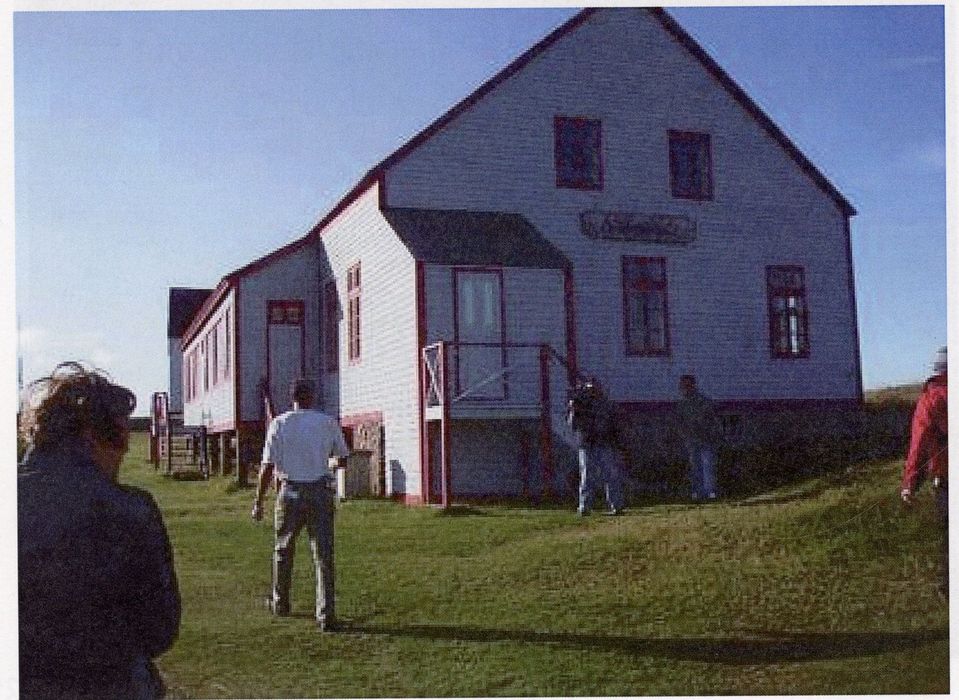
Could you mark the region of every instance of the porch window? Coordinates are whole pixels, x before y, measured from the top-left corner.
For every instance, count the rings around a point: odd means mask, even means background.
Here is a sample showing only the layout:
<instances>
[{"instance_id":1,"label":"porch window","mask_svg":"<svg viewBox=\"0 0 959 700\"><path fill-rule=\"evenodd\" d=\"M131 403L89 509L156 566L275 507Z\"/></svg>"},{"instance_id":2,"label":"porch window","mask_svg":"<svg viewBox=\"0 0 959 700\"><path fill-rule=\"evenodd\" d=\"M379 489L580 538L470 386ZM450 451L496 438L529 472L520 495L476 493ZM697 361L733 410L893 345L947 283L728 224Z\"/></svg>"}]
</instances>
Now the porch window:
<instances>
[{"instance_id":1,"label":"porch window","mask_svg":"<svg viewBox=\"0 0 959 700\"><path fill-rule=\"evenodd\" d=\"M557 116L554 120L556 187L595 190L603 190L603 172L601 150L601 120Z\"/></svg>"},{"instance_id":2,"label":"porch window","mask_svg":"<svg viewBox=\"0 0 959 700\"><path fill-rule=\"evenodd\" d=\"M330 372L337 371L338 367L339 333L339 324L338 303L335 280L328 280L324 286L324 309L323 324L325 369Z\"/></svg>"},{"instance_id":3,"label":"porch window","mask_svg":"<svg viewBox=\"0 0 959 700\"><path fill-rule=\"evenodd\" d=\"M669 160L672 197L699 200L710 200L713 196L712 188L710 135L705 133L669 130Z\"/></svg>"},{"instance_id":4,"label":"porch window","mask_svg":"<svg viewBox=\"0 0 959 700\"><path fill-rule=\"evenodd\" d=\"M769 313L770 343L772 358L787 359L809 357L810 349L808 312L803 268L798 266L768 266L767 271L767 289Z\"/></svg>"},{"instance_id":5,"label":"porch window","mask_svg":"<svg viewBox=\"0 0 959 700\"><path fill-rule=\"evenodd\" d=\"M622 260L623 305L624 309L624 331L627 356L663 356L669 354L669 340L666 259L624 256Z\"/></svg>"},{"instance_id":6,"label":"porch window","mask_svg":"<svg viewBox=\"0 0 959 700\"><path fill-rule=\"evenodd\" d=\"M357 263L347 270L348 323L348 357L351 362L359 361L361 354L360 300L361 296L361 286L360 263Z\"/></svg>"}]
</instances>

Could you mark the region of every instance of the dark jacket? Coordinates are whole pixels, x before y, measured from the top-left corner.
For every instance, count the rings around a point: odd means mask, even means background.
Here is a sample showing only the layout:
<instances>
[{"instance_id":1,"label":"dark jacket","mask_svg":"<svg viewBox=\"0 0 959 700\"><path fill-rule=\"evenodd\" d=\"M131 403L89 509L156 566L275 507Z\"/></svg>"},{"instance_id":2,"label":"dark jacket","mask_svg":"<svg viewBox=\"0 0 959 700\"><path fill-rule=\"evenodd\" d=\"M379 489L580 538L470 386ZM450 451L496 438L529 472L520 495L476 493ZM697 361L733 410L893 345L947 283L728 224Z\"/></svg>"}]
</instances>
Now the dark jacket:
<instances>
[{"instance_id":1,"label":"dark jacket","mask_svg":"<svg viewBox=\"0 0 959 700\"><path fill-rule=\"evenodd\" d=\"M620 442L619 417L615 404L603 393L597 389L579 389L569 401L567 412L567 421L572 429L579 434L583 445L588 446L604 445L610 447L618 447Z\"/></svg>"},{"instance_id":2,"label":"dark jacket","mask_svg":"<svg viewBox=\"0 0 959 700\"><path fill-rule=\"evenodd\" d=\"M153 666L150 660L172 647L180 623L180 600L168 537L157 505L147 492L110 481L87 456L72 451L32 451L27 453L18 470L19 641L21 697L130 697L132 677Z\"/></svg>"}]
</instances>

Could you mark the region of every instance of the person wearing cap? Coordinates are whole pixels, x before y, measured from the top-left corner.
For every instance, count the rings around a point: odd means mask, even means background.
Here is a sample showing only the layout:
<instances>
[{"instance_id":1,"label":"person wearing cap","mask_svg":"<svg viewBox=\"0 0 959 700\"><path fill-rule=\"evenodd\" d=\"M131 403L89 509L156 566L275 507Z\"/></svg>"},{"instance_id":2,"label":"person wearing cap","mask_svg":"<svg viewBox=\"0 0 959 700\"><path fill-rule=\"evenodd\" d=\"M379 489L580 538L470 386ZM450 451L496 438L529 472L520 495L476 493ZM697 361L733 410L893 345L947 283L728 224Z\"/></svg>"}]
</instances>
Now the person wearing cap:
<instances>
[{"instance_id":1,"label":"person wearing cap","mask_svg":"<svg viewBox=\"0 0 959 700\"><path fill-rule=\"evenodd\" d=\"M697 501L701 498L716 499L718 490L716 472L717 453L722 437L722 426L711 401L698 390L695 375L687 374L680 377L679 386L681 398L676 407L676 421L687 452L692 499Z\"/></svg>"},{"instance_id":2,"label":"person wearing cap","mask_svg":"<svg viewBox=\"0 0 959 700\"><path fill-rule=\"evenodd\" d=\"M20 698L159 698L164 692L162 680L152 660L172 646L179 629L181 606L170 543L158 507L148 492L118 483L118 476L129 438L128 419L136 404L131 391L110 381L104 373L73 361L59 364L49 376L31 383L23 398L20 427L27 449L17 470Z\"/></svg>"},{"instance_id":3,"label":"person wearing cap","mask_svg":"<svg viewBox=\"0 0 959 700\"><path fill-rule=\"evenodd\" d=\"M567 406L567 421L577 437L580 474L577 515L587 516L591 511L596 486L601 484L605 493L608 515L621 515L624 511L622 476L619 456L616 451L619 428L619 418L612 403L595 377L577 384Z\"/></svg>"},{"instance_id":4,"label":"person wearing cap","mask_svg":"<svg viewBox=\"0 0 959 700\"><path fill-rule=\"evenodd\" d=\"M313 408L315 400L315 390L312 382L299 378L291 387L292 409L274 418L267 429L252 516L258 522L263 516L262 502L265 492L274 476L279 485L274 513L275 539L271 609L276 616L290 615L290 593L296 539L303 528L307 530L315 568L316 584L315 618L319 629L327 633L336 629L334 577L334 490L330 459L334 457L345 458L349 453L342 431L334 418Z\"/></svg>"},{"instance_id":5,"label":"person wearing cap","mask_svg":"<svg viewBox=\"0 0 959 700\"><path fill-rule=\"evenodd\" d=\"M940 591L945 594L948 590L948 428L947 405L947 350L944 346L938 351L933 364L933 375L925 383L913 414L910 441L901 481L901 497L906 506L913 503L916 489L926 478L932 481L941 536L941 572Z\"/></svg>"}]
</instances>

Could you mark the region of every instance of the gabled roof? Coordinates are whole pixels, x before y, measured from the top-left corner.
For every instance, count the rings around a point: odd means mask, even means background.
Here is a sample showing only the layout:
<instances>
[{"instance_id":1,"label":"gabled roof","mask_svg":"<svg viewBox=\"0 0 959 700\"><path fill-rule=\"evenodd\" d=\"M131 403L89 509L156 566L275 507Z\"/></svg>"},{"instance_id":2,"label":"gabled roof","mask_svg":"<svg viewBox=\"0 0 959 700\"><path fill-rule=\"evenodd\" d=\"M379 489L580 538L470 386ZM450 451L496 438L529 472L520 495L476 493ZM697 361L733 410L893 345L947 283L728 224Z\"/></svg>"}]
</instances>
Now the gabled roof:
<instances>
[{"instance_id":1,"label":"gabled roof","mask_svg":"<svg viewBox=\"0 0 959 700\"><path fill-rule=\"evenodd\" d=\"M515 213L407 208L385 208L383 214L398 236L417 260L432 263L456 265L495 265L509 267L564 269L569 265L569 260L524 217Z\"/></svg>"},{"instance_id":2,"label":"gabled roof","mask_svg":"<svg viewBox=\"0 0 959 700\"><path fill-rule=\"evenodd\" d=\"M173 287L169 291L168 322L167 338L180 338L196 314L212 291L208 289Z\"/></svg>"},{"instance_id":3,"label":"gabled roof","mask_svg":"<svg viewBox=\"0 0 959 700\"><path fill-rule=\"evenodd\" d=\"M385 172L492 91L503 82L523 69L527 64L586 21L595 13L605 11L645 11L661 23L667 32L694 57L743 108L786 152L812 181L831 198L845 216L855 215L857 210L745 92L663 8L587 8L579 12L526 51L437 119L372 168L302 237L226 275L217 287L218 293L209 297L203 311L209 313L225 292L241 277L260 268L276 259L297 251L321 235L326 226L373 184L382 182ZM197 330L202 321L197 318L184 335L185 342Z\"/></svg>"}]
</instances>

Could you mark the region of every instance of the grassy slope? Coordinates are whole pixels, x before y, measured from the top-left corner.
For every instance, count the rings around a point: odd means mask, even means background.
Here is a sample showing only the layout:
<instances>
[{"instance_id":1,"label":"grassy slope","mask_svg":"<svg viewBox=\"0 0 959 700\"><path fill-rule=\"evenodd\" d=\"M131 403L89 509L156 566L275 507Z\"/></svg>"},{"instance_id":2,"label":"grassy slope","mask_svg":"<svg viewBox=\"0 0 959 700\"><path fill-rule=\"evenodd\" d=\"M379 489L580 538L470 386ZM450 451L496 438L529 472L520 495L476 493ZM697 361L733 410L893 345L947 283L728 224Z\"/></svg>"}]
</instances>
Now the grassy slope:
<instances>
[{"instance_id":1,"label":"grassy slope","mask_svg":"<svg viewBox=\"0 0 959 700\"><path fill-rule=\"evenodd\" d=\"M305 538L297 555L293 618L272 619L260 602L270 583L271 527L248 521L251 492L231 492L227 481L173 482L154 475L136 444L122 478L153 490L163 509L174 546L184 601L183 623L178 644L159 661L174 697L275 697L871 693L948 692L948 609L934 594L935 565L934 517L927 497L913 513L903 513L896 500L897 462L858 467L839 483L816 482L748 501L695 507L672 504L633 509L625 517L577 519L570 511L476 507L455 515L376 502L342 503L336 532L338 609L351 628L342 635L318 635L311 624L312 576Z\"/></svg>"}]
</instances>

